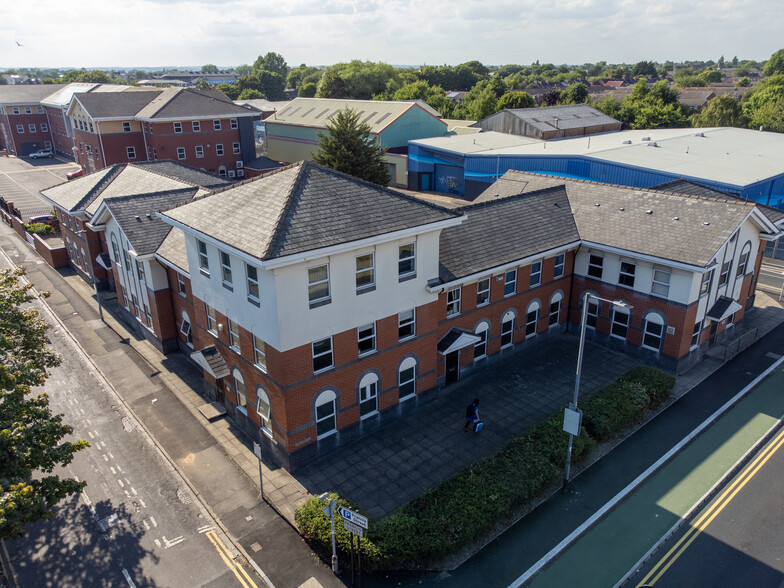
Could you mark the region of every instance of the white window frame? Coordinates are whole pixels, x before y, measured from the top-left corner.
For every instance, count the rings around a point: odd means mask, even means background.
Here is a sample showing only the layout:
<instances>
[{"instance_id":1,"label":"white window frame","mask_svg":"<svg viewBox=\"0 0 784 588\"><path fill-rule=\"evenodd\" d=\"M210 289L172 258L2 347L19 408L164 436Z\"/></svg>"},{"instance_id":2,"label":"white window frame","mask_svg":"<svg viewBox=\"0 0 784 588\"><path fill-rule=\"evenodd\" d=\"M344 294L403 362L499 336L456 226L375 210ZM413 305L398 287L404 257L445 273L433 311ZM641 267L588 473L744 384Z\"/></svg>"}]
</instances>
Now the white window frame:
<instances>
[{"instance_id":1,"label":"white window frame","mask_svg":"<svg viewBox=\"0 0 784 588\"><path fill-rule=\"evenodd\" d=\"M458 316L461 312L461 292L462 288L458 286L458 287L451 289L446 292L446 317Z\"/></svg>"},{"instance_id":2,"label":"white window frame","mask_svg":"<svg viewBox=\"0 0 784 588\"><path fill-rule=\"evenodd\" d=\"M750 246L748 243L743 247L741 255L740 255L736 272L736 277L744 277L748 269L748 264L750 257Z\"/></svg>"},{"instance_id":3,"label":"white window frame","mask_svg":"<svg viewBox=\"0 0 784 588\"><path fill-rule=\"evenodd\" d=\"M41 132L48 132L48 125L45 123L40 123L40 128Z\"/></svg>"},{"instance_id":4,"label":"white window frame","mask_svg":"<svg viewBox=\"0 0 784 588\"><path fill-rule=\"evenodd\" d=\"M122 127L123 133L130 133L131 131L131 123L128 121L123 121L122 123Z\"/></svg>"},{"instance_id":5,"label":"white window frame","mask_svg":"<svg viewBox=\"0 0 784 588\"><path fill-rule=\"evenodd\" d=\"M216 156L220 157L224 156L224 147L222 143L217 143L216 146Z\"/></svg>"},{"instance_id":6,"label":"white window frame","mask_svg":"<svg viewBox=\"0 0 784 588\"><path fill-rule=\"evenodd\" d=\"M658 352L660 351L664 340L665 332L665 326L663 321L660 316L654 314L661 322L657 322L648 318L653 315L646 316L643 329L642 347ZM654 347L646 343L646 338L650 337L658 339L658 346ZM660 331L658 335L649 331L649 326L653 326L659 327Z\"/></svg>"},{"instance_id":7,"label":"white window frame","mask_svg":"<svg viewBox=\"0 0 784 588\"><path fill-rule=\"evenodd\" d=\"M490 288L491 280L490 277L477 281L477 307L481 307L490 303Z\"/></svg>"},{"instance_id":8,"label":"white window frame","mask_svg":"<svg viewBox=\"0 0 784 588\"><path fill-rule=\"evenodd\" d=\"M562 304L563 298L560 294L556 294L551 298L549 307L548 320L548 326L550 327L557 326L560 321L560 315Z\"/></svg>"},{"instance_id":9,"label":"white window frame","mask_svg":"<svg viewBox=\"0 0 784 588\"><path fill-rule=\"evenodd\" d=\"M314 374L320 374L334 368L334 363L333 344L332 335L312 342L312 365ZM317 359L326 358L328 357L330 363L317 368ZM324 343L328 343L328 348L324 350L320 350L317 354L316 346Z\"/></svg>"},{"instance_id":10,"label":"white window frame","mask_svg":"<svg viewBox=\"0 0 784 588\"><path fill-rule=\"evenodd\" d=\"M254 334L253 336L254 354L254 362L255 366L265 373L267 372L267 368L266 345L263 340Z\"/></svg>"},{"instance_id":11,"label":"white window frame","mask_svg":"<svg viewBox=\"0 0 784 588\"><path fill-rule=\"evenodd\" d=\"M180 122L174 122L173 125L173 129L175 134L181 134L182 132L182 123Z\"/></svg>"},{"instance_id":12,"label":"white window frame","mask_svg":"<svg viewBox=\"0 0 784 588\"><path fill-rule=\"evenodd\" d=\"M404 279L416 275L416 242L411 242L399 246L398 259L398 279Z\"/></svg>"},{"instance_id":13,"label":"white window frame","mask_svg":"<svg viewBox=\"0 0 784 588\"><path fill-rule=\"evenodd\" d=\"M221 269L222 283L223 287L233 292L233 280L230 254L223 251L219 251L220 255Z\"/></svg>"},{"instance_id":14,"label":"white window frame","mask_svg":"<svg viewBox=\"0 0 784 588\"><path fill-rule=\"evenodd\" d=\"M418 361L412 357L406 357L401 363L399 367L397 376L398 382L399 401L405 400L416 396L416 384ZM410 386L410 392L404 394L403 391L408 389Z\"/></svg>"},{"instance_id":15,"label":"white window frame","mask_svg":"<svg viewBox=\"0 0 784 588\"><path fill-rule=\"evenodd\" d=\"M330 277L329 264L323 264L321 265L308 268L308 298L310 306L331 301L330 294ZM312 273L322 269L325 269L325 278L312 277ZM322 295L317 295L323 289L325 293Z\"/></svg>"},{"instance_id":16,"label":"white window frame","mask_svg":"<svg viewBox=\"0 0 784 588\"><path fill-rule=\"evenodd\" d=\"M630 313L614 305L613 309L610 332L610 336L618 339L627 340L630 323ZM623 335L616 333L616 326L619 330L623 330ZM621 316L626 317L624 321L615 320Z\"/></svg>"},{"instance_id":17,"label":"white window frame","mask_svg":"<svg viewBox=\"0 0 784 588\"><path fill-rule=\"evenodd\" d=\"M44 113L44 109L43 106L39 105L37 107L37 112L38 114L42 114Z\"/></svg>"},{"instance_id":18,"label":"white window frame","mask_svg":"<svg viewBox=\"0 0 784 588\"><path fill-rule=\"evenodd\" d=\"M135 146L127 146L126 149L127 158L130 160L132 159L136 159L136 153Z\"/></svg>"},{"instance_id":19,"label":"white window frame","mask_svg":"<svg viewBox=\"0 0 784 588\"><path fill-rule=\"evenodd\" d=\"M205 157L204 156L204 149L203 145L195 145L195 157L200 159Z\"/></svg>"},{"instance_id":20,"label":"white window frame","mask_svg":"<svg viewBox=\"0 0 784 588\"><path fill-rule=\"evenodd\" d=\"M260 288L258 278L258 268L252 265L246 263L246 275L247 299L256 306L260 306ZM251 270L255 274L255 278L251 276Z\"/></svg>"},{"instance_id":21,"label":"white window frame","mask_svg":"<svg viewBox=\"0 0 784 588\"><path fill-rule=\"evenodd\" d=\"M45 141L44 144L45 149L52 149L52 143L49 141Z\"/></svg>"},{"instance_id":22,"label":"white window frame","mask_svg":"<svg viewBox=\"0 0 784 588\"><path fill-rule=\"evenodd\" d=\"M501 349L504 349L510 347L514 344L514 330L515 316L513 312L507 311L502 318L500 333ZM505 344L504 340L507 338L509 339Z\"/></svg>"},{"instance_id":23,"label":"white window frame","mask_svg":"<svg viewBox=\"0 0 784 588\"><path fill-rule=\"evenodd\" d=\"M541 285L542 281L542 266L543 264L541 260L537 260L531 264L531 270L529 282L529 287L532 288Z\"/></svg>"},{"instance_id":24,"label":"white window frame","mask_svg":"<svg viewBox=\"0 0 784 588\"><path fill-rule=\"evenodd\" d=\"M636 273L636 262L621 259L619 267L619 271L618 284L624 286L631 288L634 288Z\"/></svg>"},{"instance_id":25,"label":"white window frame","mask_svg":"<svg viewBox=\"0 0 784 588\"><path fill-rule=\"evenodd\" d=\"M187 295L185 280L184 276L178 272L177 273L178 292L181 296L186 297Z\"/></svg>"},{"instance_id":26,"label":"white window frame","mask_svg":"<svg viewBox=\"0 0 784 588\"><path fill-rule=\"evenodd\" d=\"M268 437L272 438L271 421L271 405L269 397L265 389L261 386L257 386L256 391L256 411L259 416L262 430Z\"/></svg>"},{"instance_id":27,"label":"white window frame","mask_svg":"<svg viewBox=\"0 0 784 588\"><path fill-rule=\"evenodd\" d=\"M241 353L241 347L239 326L236 322L231 319L227 319L228 324L230 347L239 353Z\"/></svg>"},{"instance_id":28,"label":"white window frame","mask_svg":"<svg viewBox=\"0 0 784 588\"><path fill-rule=\"evenodd\" d=\"M139 262L138 257L135 261L137 276L140 282L145 282L146 284L146 276L143 264L143 262Z\"/></svg>"},{"instance_id":29,"label":"white window frame","mask_svg":"<svg viewBox=\"0 0 784 588\"><path fill-rule=\"evenodd\" d=\"M30 133L34 134L37 132L35 123L28 123L28 129Z\"/></svg>"},{"instance_id":30,"label":"white window frame","mask_svg":"<svg viewBox=\"0 0 784 588\"><path fill-rule=\"evenodd\" d=\"M22 124L17 124L16 127L17 133L20 134L24 134L25 132L24 125Z\"/></svg>"},{"instance_id":31,"label":"white window frame","mask_svg":"<svg viewBox=\"0 0 784 588\"><path fill-rule=\"evenodd\" d=\"M700 291L700 296L708 295L712 289L712 284L714 272L714 269L710 269L704 273L701 280Z\"/></svg>"},{"instance_id":32,"label":"white window frame","mask_svg":"<svg viewBox=\"0 0 784 588\"><path fill-rule=\"evenodd\" d=\"M316 431L317 439L321 439L336 433L337 427L336 395L333 390L324 390L317 398L314 404L314 419L316 427ZM331 406L331 410L322 413L322 416L319 416L319 408L325 406ZM326 422L331 421L328 425L329 428L319 434L319 428Z\"/></svg>"},{"instance_id":33,"label":"white window frame","mask_svg":"<svg viewBox=\"0 0 784 588\"><path fill-rule=\"evenodd\" d=\"M32 108L29 106L24 106L25 114L32 114Z\"/></svg>"},{"instance_id":34,"label":"white window frame","mask_svg":"<svg viewBox=\"0 0 784 588\"><path fill-rule=\"evenodd\" d=\"M481 339L474 344L474 361L487 357L487 347L489 330L490 328L487 322L482 321L475 329L474 334Z\"/></svg>"},{"instance_id":35,"label":"white window frame","mask_svg":"<svg viewBox=\"0 0 784 588\"><path fill-rule=\"evenodd\" d=\"M233 142L232 146L233 150L233 154L240 154L241 152L241 147L239 142Z\"/></svg>"},{"instance_id":36,"label":"white window frame","mask_svg":"<svg viewBox=\"0 0 784 588\"><path fill-rule=\"evenodd\" d=\"M669 268L655 265L653 267L651 291L651 294L665 298L668 298L672 274Z\"/></svg>"},{"instance_id":37,"label":"white window frame","mask_svg":"<svg viewBox=\"0 0 784 588\"><path fill-rule=\"evenodd\" d=\"M702 319L695 322L693 329L691 340L690 349L694 349L698 347L701 334L703 329L702 326Z\"/></svg>"},{"instance_id":38,"label":"white window frame","mask_svg":"<svg viewBox=\"0 0 784 588\"><path fill-rule=\"evenodd\" d=\"M236 367L232 372L232 378L235 394L236 392L237 402L236 406L237 410L247 415L247 391L244 379L240 371Z\"/></svg>"},{"instance_id":39,"label":"white window frame","mask_svg":"<svg viewBox=\"0 0 784 588\"><path fill-rule=\"evenodd\" d=\"M589 298L587 302L588 306L587 310L586 325L589 328L596 329L598 321L599 313L599 302L597 299L593 299Z\"/></svg>"},{"instance_id":40,"label":"white window frame","mask_svg":"<svg viewBox=\"0 0 784 588\"><path fill-rule=\"evenodd\" d=\"M377 375L373 373L368 373L360 381L358 388L359 388L358 400L360 408L360 419L370 417L378 413L378 389L379 379ZM370 410L367 409L372 406Z\"/></svg>"},{"instance_id":41,"label":"white window frame","mask_svg":"<svg viewBox=\"0 0 784 588\"><path fill-rule=\"evenodd\" d=\"M186 344L191 348L193 348L192 325L189 318L183 310L182 320L179 331L184 335Z\"/></svg>"},{"instance_id":42,"label":"white window frame","mask_svg":"<svg viewBox=\"0 0 784 588\"><path fill-rule=\"evenodd\" d=\"M603 265L604 257L600 255L594 254L589 254L587 273L588 276L598 279L602 279L603 275Z\"/></svg>"},{"instance_id":43,"label":"white window frame","mask_svg":"<svg viewBox=\"0 0 784 588\"><path fill-rule=\"evenodd\" d=\"M377 350L376 341L376 323L375 322L364 325L357 327L358 348L358 355L360 358L373 353ZM366 348L363 351L363 342Z\"/></svg>"},{"instance_id":44,"label":"white window frame","mask_svg":"<svg viewBox=\"0 0 784 588\"><path fill-rule=\"evenodd\" d=\"M516 294L517 269L512 269L505 272L504 277L504 297L508 297Z\"/></svg>"},{"instance_id":45,"label":"white window frame","mask_svg":"<svg viewBox=\"0 0 784 588\"><path fill-rule=\"evenodd\" d=\"M207 331L216 336L218 335L217 326L218 326L215 309L209 305L205 303L206 310L207 324Z\"/></svg>"},{"instance_id":46,"label":"white window frame","mask_svg":"<svg viewBox=\"0 0 784 588\"><path fill-rule=\"evenodd\" d=\"M726 285L729 281L729 277L731 273L732 265L732 261L731 259L724 262L721 268L718 286L720 288Z\"/></svg>"},{"instance_id":47,"label":"white window frame","mask_svg":"<svg viewBox=\"0 0 784 588\"><path fill-rule=\"evenodd\" d=\"M565 253L561 253L563 254L556 255L555 258L553 274L554 278L558 278L564 275L565 271Z\"/></svg>"},{"instance_id":48,"label":"white window frame","mask_svg":"<svg viewBox=\"0 0 784 588\"><path fill-rule=\"evenodd\" d=\"M186 154L186 150L184 146L178 146L177 149L177 156L178 160L184 160L187 158Z\"/></svg>"},{"instance_id":49,"label":"white window frame","mask_svg":"<svg viewBox=\"0 0 784 588\"><path fill-rule=\"evenodd\" d=\"M414 308L402 312L398 314L398 334L399 342L405 341L414 338L416 335L416 309Z\"/></svg>"},{"instance_id":50,"label":"white window frame","mask_svg":"<svg viewBox=\"0 0 784 588\"><path fill-rule=\"evenodd\" d=\"M356 292L359 293L375 288L375 256L374 252L371 252L355 257L355 280ZM369 258L369 265L361 266L360 260L368 259Z\"/></svg>"},{"instance_id":51,"label":"white window frame","mask_svg":"<svg viewBox=\"0 0 784 588\"><path fill-rule=\"evenodd\" d=\"M206 243L202 241L197 239L197 249L199 261L199 265L200 271L204 274L208 276L210 275L209 270L209 259L207 247Z\"/></svg>"},{"instance_id":52,"label":"white window frame","mask_svg":"<svg viewBox=\"0 0 784 588\"><path fill-rule=\"evenodd\" d=\"M196 133L201 131L201 128L200 121L196 120L197 121L192 121L192 130L195 134Z\"/></svg>"},{"instance_id":53,"label":"white window frame","mask_svg":"<svg viewBox=\"0 0 784 588\"><path fill-rule=\"evenodd\" d=\"M538 332L538 328L540 305L536 302L529 305L526 311L525 320L525 335L526 339L537 336Z\"/></svg>"},{"instance_id":54,"label":"white window frame","mask_svg":"<svg viewBox=\"0 0 784 588\"><path fill-rule=\"evenodd\" d=\"M213 122L213 130L218 131L222 130L221 129L221 120L219 119L214 119Z\"/></svg>"},{"instance_id":55,"label":"white window frame","mask_svg":"<svg viewBox=\"0 0 784 588\"><path fill-rule=\"evenodd\" d=\"M230 128L233 129L237 129L238 127L238 122L236 118L232 118L231 120L230 118Z\"/></svg>"}]
</instances>

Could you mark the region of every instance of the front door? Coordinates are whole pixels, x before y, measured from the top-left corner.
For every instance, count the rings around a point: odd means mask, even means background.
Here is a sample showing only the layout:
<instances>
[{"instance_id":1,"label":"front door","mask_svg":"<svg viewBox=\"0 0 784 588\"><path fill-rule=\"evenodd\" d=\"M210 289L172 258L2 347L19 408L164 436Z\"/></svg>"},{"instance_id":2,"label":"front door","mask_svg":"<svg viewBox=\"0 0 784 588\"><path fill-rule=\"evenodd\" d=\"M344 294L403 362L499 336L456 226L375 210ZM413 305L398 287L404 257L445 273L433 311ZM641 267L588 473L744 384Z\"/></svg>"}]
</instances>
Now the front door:
<instances>
[{"instance_id":1,"label":"front door","mask_svg":"<svg viewBox=\"0 0 784 588\"><path fill-rule=\"evenodd\" d=\"M446 369L445 374L445 385L451 384L459 379L459 350L450 353L445 356Z\"/></svg>"},{"instance_id":2,"label":"front door","mask_svg":"<svg viewBox=\"0 0 784 588\"><path fill-rule=\"evenodd\" d=\"M718 325L718 321L711 321L711 325L709 333L709 347L713 347L716 342L716 334Z\"/></svg>"}]
</instances>

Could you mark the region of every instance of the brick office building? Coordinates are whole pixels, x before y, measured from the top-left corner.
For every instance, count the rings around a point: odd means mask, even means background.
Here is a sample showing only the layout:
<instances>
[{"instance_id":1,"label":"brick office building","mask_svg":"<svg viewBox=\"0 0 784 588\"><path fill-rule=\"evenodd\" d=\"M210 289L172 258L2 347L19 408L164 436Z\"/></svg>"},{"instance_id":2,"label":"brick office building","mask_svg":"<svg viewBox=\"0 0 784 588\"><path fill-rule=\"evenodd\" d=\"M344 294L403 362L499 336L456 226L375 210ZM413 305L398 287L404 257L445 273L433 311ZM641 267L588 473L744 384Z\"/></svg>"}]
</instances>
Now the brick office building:
<instances>
[{"instance_id":1,"label":"brick office building","mask_svg":"<svg viewBox=\"0 0 784 588\"><path fill-rule=\"evenodd\" d=\"M64 85L2 85L0 89L0 148L18 156L24 156L41 149L52 149L53 145L49 121L41 101L49 95L64 87Z\"/></svg>"}]
</instances>

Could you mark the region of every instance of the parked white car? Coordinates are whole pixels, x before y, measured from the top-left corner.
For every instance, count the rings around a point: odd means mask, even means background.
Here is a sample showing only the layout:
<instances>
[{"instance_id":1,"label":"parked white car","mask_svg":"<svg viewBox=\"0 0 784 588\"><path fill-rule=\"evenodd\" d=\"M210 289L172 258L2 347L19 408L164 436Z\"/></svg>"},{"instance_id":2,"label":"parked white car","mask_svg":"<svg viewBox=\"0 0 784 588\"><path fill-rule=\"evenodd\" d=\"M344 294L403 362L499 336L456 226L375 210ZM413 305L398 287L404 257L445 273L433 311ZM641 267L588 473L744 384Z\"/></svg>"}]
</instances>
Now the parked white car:
<instances>
[{"instance_id":1,"label":"parked white car","mask_svg":"<svg viewBox=\"0 0 784 588\"><path fill-rule=\"evenodd\" d=\"M44 150L39 150L30 154L29 157L33 159L42 158L49 158L53 157L53 152L49 149L42 149Z\"/></svg>"}]
</instances>

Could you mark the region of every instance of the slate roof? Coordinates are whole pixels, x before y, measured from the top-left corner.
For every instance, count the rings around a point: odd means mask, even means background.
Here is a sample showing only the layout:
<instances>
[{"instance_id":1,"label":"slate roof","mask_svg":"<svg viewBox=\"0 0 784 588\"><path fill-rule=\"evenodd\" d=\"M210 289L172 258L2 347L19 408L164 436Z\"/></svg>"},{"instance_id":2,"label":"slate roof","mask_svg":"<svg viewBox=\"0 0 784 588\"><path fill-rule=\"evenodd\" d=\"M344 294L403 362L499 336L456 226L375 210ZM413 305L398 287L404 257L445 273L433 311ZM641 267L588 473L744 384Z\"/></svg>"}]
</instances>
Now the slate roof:
<instances>
[{"instance_id":1,"label":"slate roof","mask_svg":"<svg viewBox=\"0 0 784 588\"><path fill-rule=\"evenodd\" d=\"M130 243L137 255L145 255L154 253L160 246L172 228L158 216L157 212L167 210L191 201L198 191L197 186L183 189L155 193L137 194L106 199L105 204Z\"/></svg>"},{"instance_id":2,"label":"slate roof","mask_svg":"<svg viewBox=\"0 0 784 588\"><path fill-rule=\"evenodd\" d=\"M0 86L0 104L30 104L42 102L45 98L67 86L67 84L5 84Z\"/></svg>"},{"instance_id":3,"label":"slate roof","mask_svg":"<svg viewBox=\"0 0 784 588\"><path fill-rule=\"evenodd\" d=\"M249 168L255 170L269 170L278 168L283 167L283 164L264 156L260 156L251 161L244 164L245 169Z\"/></svg>"},{"instance_id":4,"label":"slate roof","mask_svg":"<svg viewBox=\"0 0 784 588\"><path fill-rule=\"evenodd\" d=\"M156 251L156 255L177 268L182 273L186 275L190 275L185 238L183 231L177 227L173 227Z\"/></svg>"},{"instance_id":5,"label":"slate roof","mask_svg":"<svg viewBox=\"0 0 784 588\"><path fill-rule=\"evenodd\" d=\"M164 216L262 260L267 260L349 242L458 217L459 214L394 191L309 162L303 162L287 170L251 180L167 212Z\"/></svg>"},{"instance_id":6,"label":"slate roof","mask_svg":"<svg viewBox=\"0 0 784 588\"><path fill-rule=\"evenodd\" d=\"M136 116L143 119L164 119L198 117L219 117L245 115L253 113L249 109L236 105L222 92L218 90L199 90L179 88L167 88L137 112Z\"/></svg>"},{"instance_id":7,"label":"slate roof","mask_svg":"<svg viewBox=\"0 0 784 588\"><path fill-rule=\"evenodd\" d=\"M158 161L138 162L133 164L134 166L176 179L184 182L210 189L219 189L233 184L233 182L221 177L184 164L176 161L168 160L156 160Z\"/></svg>"},{"instance_id":8,"label":"slate roof","mask_svg":"<svg viewBox=\"0 0 784 588\"><path fill-rule=\"evenodd\" d=\"M538 174L518 174L515 172L507 172L500 178L486 189L474 199L474 203L486 202L543 189L557 186L564 185L563 179L557 177Z\"/></svg>"},{"instance_id":9,"label":"slate roof","mask_svg":"<svg viewBox=\"0 0 784 588\"><path fill-rule=\"evenodd\" d=\"M493 268L544 251L578 241L580 237L574 220L565 188L561 185L531 193L463 207L457 210L468 217L461 225L444 229L440 237L440 260L439 277L445 282Z\"/></svg>"},{"instance_id":10,"label":"slate roof","mask_svg":"<svg viewBox=\"0 0 784 588\"><path fill-rule=\"evenodd\" d=\"M101 92L81 93L76 98L93 119L121 117L133 117L156 97L160 94L162 90L139 90L141 91L112 93Z\"/></svg>"},{"instance_id":11,"label":"slate roof","mask_svg":"<svg viewBox=\"0 0 784 588\"><path fill-rule=\"evenodd\" d=\"M104 180L109 180L121 170L122 165L116 165L76 179L71 181L59 184L41 191L42 195L56 205L67 211L82 210L81 204L86 205L94 195L98 194L105 186Z\"/></svg>"}]
</instances>

